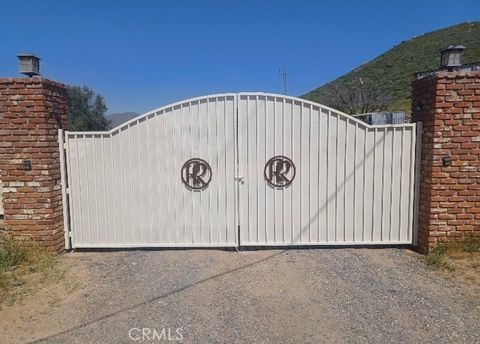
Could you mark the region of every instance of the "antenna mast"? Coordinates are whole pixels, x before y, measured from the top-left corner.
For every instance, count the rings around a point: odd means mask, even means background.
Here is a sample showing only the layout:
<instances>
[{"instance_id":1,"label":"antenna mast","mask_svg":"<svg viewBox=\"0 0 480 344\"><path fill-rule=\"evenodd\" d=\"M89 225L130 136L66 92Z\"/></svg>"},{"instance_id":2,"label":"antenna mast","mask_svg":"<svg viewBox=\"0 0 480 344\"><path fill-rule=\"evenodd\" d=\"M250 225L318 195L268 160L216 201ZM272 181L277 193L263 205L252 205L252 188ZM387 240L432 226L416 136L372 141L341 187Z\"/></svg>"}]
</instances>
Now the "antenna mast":
<instances>
[{"instance_id":1,"label":"antenna mast","mask_svg":"<svg viewBox=\"0 0 480 344\"><path fill-rule=\"evenodd\" d=\"M285 66L281 68L279 68L279 75L282 77L284 90L284 94L287 95L287 87L288 77L290 76L287 72L287 70Z\"/></svg>"}]
</instances>

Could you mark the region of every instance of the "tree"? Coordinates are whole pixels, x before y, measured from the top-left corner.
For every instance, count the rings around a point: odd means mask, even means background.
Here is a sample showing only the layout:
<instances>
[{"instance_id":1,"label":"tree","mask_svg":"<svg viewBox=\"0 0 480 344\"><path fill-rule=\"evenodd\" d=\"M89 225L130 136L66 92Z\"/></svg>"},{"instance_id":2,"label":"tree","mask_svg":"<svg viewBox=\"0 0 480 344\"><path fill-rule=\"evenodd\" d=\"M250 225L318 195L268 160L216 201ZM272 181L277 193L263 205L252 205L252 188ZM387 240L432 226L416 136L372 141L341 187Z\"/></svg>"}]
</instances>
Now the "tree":
<instances>
[{"instance_id":1,"label":"tree","mask_svg":"<svg viewBox=\"0 0 480 344\"><path fill-rule=\"evenodd\" d=\"M107 111L107 107L102 96L94 92L93 90L86 86L67 86L67 89L69 97L69 129L73 131L101 131L109 129L110 121L105 116L105 112Z\"/></svg>"},{"instance_id":2,"label":"tree","mask_svg":"<svg viewBox=\"0 0 480 344\"><path fill-rule=\"evenodd\" d=\"M331 88L327 97L327 105L346 113L351 114L359 114L386 110L391 102L392 101L392 97L384 91L381 91L377 85L365 79L360 76L352 82L336 84Z\"/></svg>"}]
</instances>

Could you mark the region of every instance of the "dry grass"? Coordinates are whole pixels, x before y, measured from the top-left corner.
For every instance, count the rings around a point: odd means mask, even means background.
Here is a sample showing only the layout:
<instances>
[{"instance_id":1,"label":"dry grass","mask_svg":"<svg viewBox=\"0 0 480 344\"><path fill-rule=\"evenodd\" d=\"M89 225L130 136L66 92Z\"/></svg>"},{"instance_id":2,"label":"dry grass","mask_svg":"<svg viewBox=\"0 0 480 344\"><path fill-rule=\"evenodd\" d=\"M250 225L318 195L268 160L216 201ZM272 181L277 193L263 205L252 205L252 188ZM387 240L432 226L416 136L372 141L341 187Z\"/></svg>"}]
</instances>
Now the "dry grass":
<instances>
[{"instance_id":1,"label":"dry grass","mask_svg":"<svg viewBox=\"0 0 480 344\"><path fill-rule=\"evenodd\" d=\"M57 264L57 257L52 253L39 246L31 241L22 241L14 240L10 235L2 234L0 237L0 304L12 304L23 297L50 282L64 280L65 272L58 268Z\"/></svg>"},{"instance_id":2,"label":"dry grass","mask_svg":"<svg viewBox=\"0 0 480 344\"><path fill-rule=\"evenodd\" d=\"M480 285L480 237L475 237L471 236L452 243L442 243L436 246L429 255L424 258L428 264L436 269L448 272L461 281L471 284L477 289Z\"/></svg>"}]
</instances>

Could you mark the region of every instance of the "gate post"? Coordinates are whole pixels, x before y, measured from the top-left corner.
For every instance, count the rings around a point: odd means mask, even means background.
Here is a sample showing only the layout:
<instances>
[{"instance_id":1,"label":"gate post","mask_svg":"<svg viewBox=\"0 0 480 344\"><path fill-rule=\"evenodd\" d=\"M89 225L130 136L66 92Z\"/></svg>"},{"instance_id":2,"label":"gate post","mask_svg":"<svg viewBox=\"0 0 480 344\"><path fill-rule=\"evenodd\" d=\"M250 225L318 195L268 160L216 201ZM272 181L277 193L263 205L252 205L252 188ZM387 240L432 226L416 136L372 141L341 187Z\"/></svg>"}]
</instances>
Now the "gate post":
<instances>
[{"instance_id":1,"label":"gate post","mask_svg":"<svg viewBox=\"0 0 480 344\"><path fill-rule=\"evenodd\" d=\"M423 131L421 151L418 244L420 250L426 252L439 242L450 241L469 235L480 236L480 71L459 71L455 72L437 71L424 76L420 76L412 82L412 122L423 122Z\"/></svg>"},{"instance_id":2,"label":"gate post","mask_svg":"<svg viewBox=\"0 0 480 344\"><path fill-rule=\"evenodd\" d=\"M4 224L0 227L5 227L6 231L16 237L29 237L52 251L62 251L64 247L61 177L60 172L60 158L58 140L58 129L67 128L68 118L68 99L66 87L62 84L39 77L30 78L0 78L0 180L3 184L2 197L4 212Z\"/></svg>"}]
</instances>

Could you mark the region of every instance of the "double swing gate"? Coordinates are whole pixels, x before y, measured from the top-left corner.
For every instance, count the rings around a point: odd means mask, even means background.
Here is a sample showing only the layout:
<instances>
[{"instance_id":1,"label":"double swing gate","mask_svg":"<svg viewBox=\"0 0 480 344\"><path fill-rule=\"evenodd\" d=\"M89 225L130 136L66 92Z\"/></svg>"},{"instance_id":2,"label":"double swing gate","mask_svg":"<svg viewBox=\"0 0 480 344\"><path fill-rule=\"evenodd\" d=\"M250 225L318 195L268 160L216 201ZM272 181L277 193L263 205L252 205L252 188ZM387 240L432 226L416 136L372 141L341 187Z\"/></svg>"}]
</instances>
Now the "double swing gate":
<instances>
[{"instance_id":1,"label":"double swing gate","mask_svg":"<svg viewBox=\"0 0 480 344\"><path fill-rule=\"evenodd\" d=\"M67 248L138 247L216 247L304 245L416 244L417 175L421 126L414 124L371 126L333 109L301 99L272 94L256 93L231 93L195 98L163 107L143 115L107 132L60 132L60 138L63 192Z\"/></svg>"}]
</instances>

